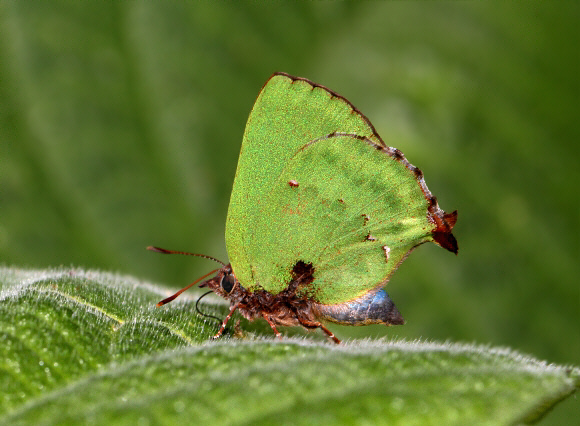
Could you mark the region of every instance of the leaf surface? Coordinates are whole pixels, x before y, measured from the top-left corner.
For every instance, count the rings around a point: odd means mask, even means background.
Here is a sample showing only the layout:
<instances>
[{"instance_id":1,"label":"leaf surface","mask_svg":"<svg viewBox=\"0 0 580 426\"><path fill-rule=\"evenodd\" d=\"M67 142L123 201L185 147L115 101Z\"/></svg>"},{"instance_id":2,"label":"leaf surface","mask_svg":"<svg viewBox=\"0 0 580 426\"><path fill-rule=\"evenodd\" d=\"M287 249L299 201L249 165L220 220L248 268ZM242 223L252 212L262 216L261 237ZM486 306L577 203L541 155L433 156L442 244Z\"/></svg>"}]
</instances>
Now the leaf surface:
<instances>
[{"instance_id":1,"label":"leaf surface","mask_svg":"<svg viewBox=\"0 0 580 426\"><path fill-rule=\"evenodd\" d=\"M74 270L31 271L4 268L0 270L0 319L2 350L0 422L4 424L77 424L81 423L122 424L139 421L152 423L175 424L193 419L204 424L268 424L275 420L281 424L309 424L316 422L415 424L505 424L536 419L557 402L573 392L580 384L580 370L547 364L509 350L470 345L378 340L349 341L337 346L320 342L312 337L275 340L268 334L261 338L263 328L257 322L236 332L243 338L226 338L217 342L208 339L217 329L217 321L204 319L196 313L191 299L159 309L153 306L165 293L153 285L131 278L90 271ZM201 303L202 311L223 316L227 310L225 306Z\"/></svg>"}]
</instances>

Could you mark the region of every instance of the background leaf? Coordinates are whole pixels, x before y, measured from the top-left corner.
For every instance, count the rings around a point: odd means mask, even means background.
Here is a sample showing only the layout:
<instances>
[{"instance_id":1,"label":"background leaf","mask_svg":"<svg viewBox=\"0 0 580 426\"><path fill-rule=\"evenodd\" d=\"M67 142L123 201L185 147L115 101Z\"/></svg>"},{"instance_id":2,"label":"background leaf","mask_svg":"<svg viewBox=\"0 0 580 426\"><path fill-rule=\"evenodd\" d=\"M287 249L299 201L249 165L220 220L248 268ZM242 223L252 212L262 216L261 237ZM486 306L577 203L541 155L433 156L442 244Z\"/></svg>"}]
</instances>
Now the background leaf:
<instances>
[{"instance_id":1,"label":"background leaf","mask_svg":"<svg viewBox=\"0 0 580 426\"><path fill-rule=\"evenodd\" d=\"M0 269L2 289L0 309L3 391L0 421L4 424L128 424L156 422L170 424L192 420L205 424L272 424L309 424L320 421L328 423L451 424L503 424L533 420L580 385L580 370L550 365L505 349L424 342L358 340L337 345L300 339L255 339L259 335L233 340L207 341L217 328L217 322L210 326L192 312L193 302L175 303L172 308L154 309L154 302L162 292L152 285L126 277L83 270L31 271ZM219 307L203 303L202 310L218 313ZM220 315L226 314L227 307L222 305ZM188 346L202 340L207 344Z\"/></svg>"},{"instance_id":2,"label":"background leaf","mask_svg":"<svg viewBox=\"0 0 580 426\"><path fill-rule=\"evenodd\" d=\"M245 121L259 89L274 70L310 78L343 94L371 119L386 143L401 149L409 160L423 170L430 188L444 209L460 211L455 231L461 250L457 259L436 247L422 247L411 255L389 283L388 291L408 322L404 327L332 327L339 336L392 336L481 342L510 347L557 363L580 365L579 208L577 193L578 123L578 23L580 8L577 2L428 2L235 2L0 2L0 260L8 265L38 268L70 264L115 271L181 287L215 267L204 261L146 253L142 248L151 244L227 258L223 237L227 206ZM580 416L579 402L569 399L545 419L559 425Z\"/></svg>"}]
</instances>

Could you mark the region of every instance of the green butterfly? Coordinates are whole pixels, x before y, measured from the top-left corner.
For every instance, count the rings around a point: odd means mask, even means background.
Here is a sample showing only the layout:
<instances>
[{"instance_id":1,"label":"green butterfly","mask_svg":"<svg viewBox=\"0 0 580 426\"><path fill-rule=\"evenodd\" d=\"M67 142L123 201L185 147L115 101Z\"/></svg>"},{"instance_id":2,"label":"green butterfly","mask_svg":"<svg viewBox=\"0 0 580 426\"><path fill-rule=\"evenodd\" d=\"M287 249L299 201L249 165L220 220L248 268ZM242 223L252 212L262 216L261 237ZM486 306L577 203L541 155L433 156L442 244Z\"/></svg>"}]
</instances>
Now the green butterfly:
<instances>
[{"instance_id":1,"label":"green butterfly","mask_svg":"<svg viewBox=\"0 0 580 426\"><path fill-rule=\"evenodd\" d=\"M457 212L445 213L427 187L421 171L410 163L398 149L386 146L368 119L345 98L318 84L282 73L275 73L265 84L254 105L247 122L231 196L226 225L226 244L231 263L218 270L216 276L201 284L230 301L230 311L216 336L220 336L234 311L238 310L248 319L264 318L279 337L276 325L291 326L300 325L308 329L320 328L338 344L338 339L322 324L321 320L350 325L383 324L387 325L404 324L403 318L383 288L393 273L410 252L420 244L431 241L454 253L458 251L457 241L451 232L457 218ZM166 253L171 251L151 248Z\"/></svg>"}]
</instances>

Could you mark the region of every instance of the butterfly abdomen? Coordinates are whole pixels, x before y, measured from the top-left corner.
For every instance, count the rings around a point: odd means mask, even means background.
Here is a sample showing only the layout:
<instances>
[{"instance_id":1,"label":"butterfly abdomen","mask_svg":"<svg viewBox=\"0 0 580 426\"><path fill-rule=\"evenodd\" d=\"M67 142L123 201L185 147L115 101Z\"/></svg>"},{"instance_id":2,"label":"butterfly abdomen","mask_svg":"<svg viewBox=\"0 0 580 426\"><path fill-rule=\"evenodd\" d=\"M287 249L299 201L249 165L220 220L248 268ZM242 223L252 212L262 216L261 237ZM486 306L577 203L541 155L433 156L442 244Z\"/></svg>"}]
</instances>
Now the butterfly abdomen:
<instances>
[{"instance_id":1,"label":"butterfly abdomen","mask_svg":"<svg viewBox=\"0 0 580 426\"><path fill-rule=\"evenodd\" d=\"M330 305L317 304L313 304L312 308L314 313L318 318L345 325L363 325L374 324L397 325L404 324L404 319L384 289L380 289L371 291L359 298L346 303Z\"/></svg>"}]
</instances>

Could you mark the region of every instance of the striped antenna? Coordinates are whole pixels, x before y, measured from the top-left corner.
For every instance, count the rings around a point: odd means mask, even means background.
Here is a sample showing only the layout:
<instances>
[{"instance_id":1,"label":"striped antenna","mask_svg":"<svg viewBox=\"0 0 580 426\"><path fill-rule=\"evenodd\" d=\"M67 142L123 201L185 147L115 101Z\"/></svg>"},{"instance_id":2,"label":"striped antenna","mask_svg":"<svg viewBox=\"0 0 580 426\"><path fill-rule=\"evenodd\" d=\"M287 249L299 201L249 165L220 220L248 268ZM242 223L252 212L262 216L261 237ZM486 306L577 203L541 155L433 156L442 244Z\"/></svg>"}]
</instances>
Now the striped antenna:
<instances>
[{"instance_id":1,"label":"striped antenna","mask_svg":"<svg viewBox=\"0 0 580 426\"><path fill-rule=\"evenodd\" d=\"M184 255L195 256L204 258L209 259L221 264L222 266L226 266L227 265L223 262L211 256L207 255L192 253L180 251L169 250L153 246L148 246L147 249L148 250L160 253L167 254L179 254Z\"/></svg>"}]
</instances>

